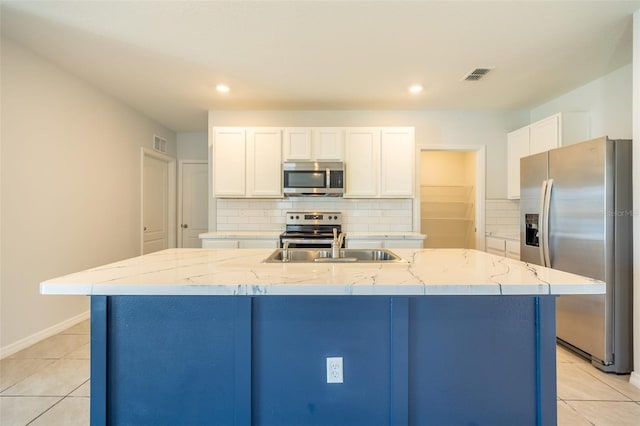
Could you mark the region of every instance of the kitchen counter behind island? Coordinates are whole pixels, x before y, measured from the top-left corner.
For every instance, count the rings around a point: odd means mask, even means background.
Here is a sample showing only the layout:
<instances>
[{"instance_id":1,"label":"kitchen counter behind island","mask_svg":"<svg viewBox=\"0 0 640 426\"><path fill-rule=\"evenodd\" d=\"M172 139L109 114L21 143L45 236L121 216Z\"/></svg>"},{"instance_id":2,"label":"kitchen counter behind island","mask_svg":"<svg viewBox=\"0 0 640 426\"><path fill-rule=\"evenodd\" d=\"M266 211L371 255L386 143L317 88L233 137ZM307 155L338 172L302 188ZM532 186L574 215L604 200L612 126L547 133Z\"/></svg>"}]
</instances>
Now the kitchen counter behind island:
<instances>
[{"instance_id":1,"label":"kitchen counter behind island","mask_svg":"<svg viewBox=\"0 0 640 426\"><path fill-rule=\"evenodd\" d=\"M405 424L427 425L468 424L556 424L555 328L555 294L603 293L605 283L472 250L393 250L408 261L402 264L261 264L271 250L223 250L171 249L43 282L40 290L45 294L87 294L92 298L91 411L92 425L111 424L261 424L268 425L341 424L350 425ZM327 357L343 357L344 383L327 383Z\"/></svg>"}]
</instances>

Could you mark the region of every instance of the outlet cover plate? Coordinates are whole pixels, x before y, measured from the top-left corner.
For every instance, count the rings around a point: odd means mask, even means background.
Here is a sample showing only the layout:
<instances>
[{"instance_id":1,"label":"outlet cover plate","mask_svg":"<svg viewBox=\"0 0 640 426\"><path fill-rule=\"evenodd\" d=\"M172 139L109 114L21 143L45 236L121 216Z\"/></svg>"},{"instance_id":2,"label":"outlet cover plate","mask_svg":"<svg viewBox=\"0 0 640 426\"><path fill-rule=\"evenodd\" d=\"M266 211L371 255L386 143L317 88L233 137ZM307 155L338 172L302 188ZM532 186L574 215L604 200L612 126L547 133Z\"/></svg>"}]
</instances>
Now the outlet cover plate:
<instances>
[{"instance_id":1,"label":"outlet cover plate","mask_svg":"<svg viewBox=\"0 0 640 426\"><path fill-rule=\"evenodd\" d=\"M343 383L343 357L326 357L327 373L327 383Z\"/></svg>"}]
</instances>

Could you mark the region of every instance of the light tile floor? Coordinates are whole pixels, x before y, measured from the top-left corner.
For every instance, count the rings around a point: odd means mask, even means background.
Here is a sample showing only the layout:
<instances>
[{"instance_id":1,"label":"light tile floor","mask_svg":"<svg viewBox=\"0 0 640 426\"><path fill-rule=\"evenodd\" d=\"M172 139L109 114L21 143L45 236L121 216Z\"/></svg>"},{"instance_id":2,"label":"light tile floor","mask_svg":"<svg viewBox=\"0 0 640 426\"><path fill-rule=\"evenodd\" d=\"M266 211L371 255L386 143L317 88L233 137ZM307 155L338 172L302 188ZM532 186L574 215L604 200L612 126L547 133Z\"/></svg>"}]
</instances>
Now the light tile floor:
<instances>
[{"instance_id":1,"label":"light tile floor","mask_svg":"<svg viewBox=\"0 0 640 426\"><path fill-rule=\"evenodd\" d=\"M60 426L89 425L89 322L85 321L79 324L0 361L0 425L5 426ZM591 366L587 361L563 348L557 347L558 400L558 426L608 425L615 426L640 426L640 390L628 383L629 377L603 373Z\"/></svg>"}]
</instances>

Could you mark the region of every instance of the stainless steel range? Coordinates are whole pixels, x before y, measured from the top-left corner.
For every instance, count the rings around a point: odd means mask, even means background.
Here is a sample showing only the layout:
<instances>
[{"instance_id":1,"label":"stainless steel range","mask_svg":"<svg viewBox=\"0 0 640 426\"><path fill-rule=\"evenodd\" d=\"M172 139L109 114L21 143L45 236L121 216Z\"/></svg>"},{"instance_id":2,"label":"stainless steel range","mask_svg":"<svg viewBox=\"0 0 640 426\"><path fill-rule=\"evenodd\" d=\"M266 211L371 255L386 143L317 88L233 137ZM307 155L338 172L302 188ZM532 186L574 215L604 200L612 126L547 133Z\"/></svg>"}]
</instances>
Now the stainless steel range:
<instances>
[{"instance_id":1,"label":"stainless steel range","mask_svg":"<svg viewBox=\"0 0 640 426\"><path fill-rule=\"evenodd\" d=\"M340 212L287 212L285 232L280 235L280 247L282 248L285 242L288 241L288 247L293 248L331 248L334 237L334 228L339 235L342 231L342 216ZM344 241L342 241L342 247L344 247Z\"/></svg>"}]
</instances>

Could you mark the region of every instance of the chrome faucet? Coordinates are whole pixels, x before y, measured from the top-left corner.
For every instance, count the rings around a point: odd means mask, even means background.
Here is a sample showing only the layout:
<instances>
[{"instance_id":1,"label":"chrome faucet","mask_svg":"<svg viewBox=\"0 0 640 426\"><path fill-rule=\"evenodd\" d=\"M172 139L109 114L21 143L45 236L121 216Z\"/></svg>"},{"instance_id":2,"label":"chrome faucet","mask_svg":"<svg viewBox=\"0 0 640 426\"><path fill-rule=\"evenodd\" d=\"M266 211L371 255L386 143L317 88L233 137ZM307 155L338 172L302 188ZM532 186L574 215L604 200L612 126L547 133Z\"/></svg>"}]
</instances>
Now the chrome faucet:
<instances>
[{"instance_id":1,"label":"chrome faucet","mask_svg":"<svg viewBox=\"0 0 640 426\"><path fill-rule=\"evenodd\" d=\"M290 242L288 240L283 242L282 255L282 262L288 262L289 260L289 244Z\"/></svg>"},{"instance_id":2,"label":"chrome faucet","mask_svg":"<svg viewBox=\"0 0 640 426\"><path fill-rule=\"evenodd\" d=\"M343 241L346 235L346 233L341 232L338 236L337 229L338 228L333 228L332 254L332 258L336 259L341 257L340 256L340 250L343 244Z\"/></svg>"}]
</instances>

